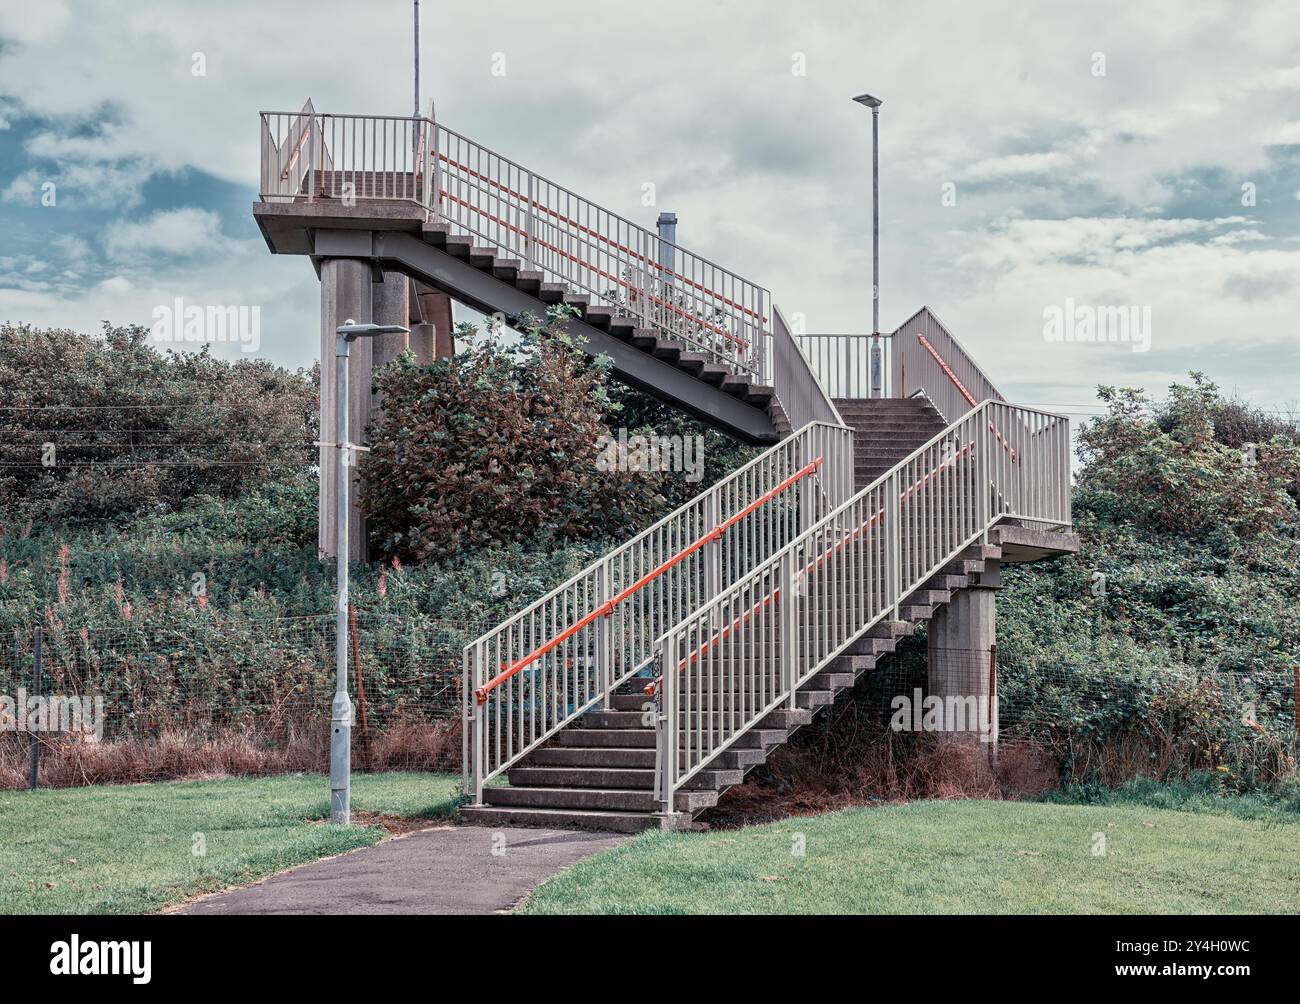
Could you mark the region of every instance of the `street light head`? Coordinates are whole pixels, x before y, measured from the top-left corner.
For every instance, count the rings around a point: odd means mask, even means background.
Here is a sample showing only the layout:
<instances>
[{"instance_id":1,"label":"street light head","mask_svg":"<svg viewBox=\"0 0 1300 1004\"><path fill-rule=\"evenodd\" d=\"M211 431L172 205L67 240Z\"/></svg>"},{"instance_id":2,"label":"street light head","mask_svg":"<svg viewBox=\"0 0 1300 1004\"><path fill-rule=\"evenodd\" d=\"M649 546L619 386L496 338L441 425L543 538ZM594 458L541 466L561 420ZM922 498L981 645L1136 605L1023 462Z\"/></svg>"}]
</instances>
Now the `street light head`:
<instances>
[{"instance_id":1,"label":"street light head","mask_svg":"<svg viewBox=\"0 0 1300 1004\"><path fill-rule=\"evenodd\" d=\"M864 93L853 98L854 101L862 104L873 109L877 108L882 104L881 100L869 94Z\"/></svg>"},{"instance_id":2,"label":"street light head","mask_svg":"<svg viewBox=\"0 0 1300 1004\"><path fill-rule=\"evenodd\" d=\"M370 337L385 334L408 333L410 328L399 325L380 325L371 323L359 324L349 318L344 324L336 328L336 333L349 341L362 337Z\"/></svg>"}]
</instances>

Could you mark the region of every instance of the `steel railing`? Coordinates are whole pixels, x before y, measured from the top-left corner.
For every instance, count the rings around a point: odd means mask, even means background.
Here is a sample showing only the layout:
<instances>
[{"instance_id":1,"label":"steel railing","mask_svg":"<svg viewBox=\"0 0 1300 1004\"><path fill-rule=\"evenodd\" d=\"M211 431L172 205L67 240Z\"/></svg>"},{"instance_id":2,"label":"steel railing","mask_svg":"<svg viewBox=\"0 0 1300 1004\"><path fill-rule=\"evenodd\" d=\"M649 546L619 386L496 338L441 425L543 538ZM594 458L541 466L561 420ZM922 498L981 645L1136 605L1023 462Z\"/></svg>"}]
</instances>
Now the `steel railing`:
<instances>
[{"instance_id":1,"label":"steel railing","mask_svg":"<svg viewBox=\"0 0 1300 1004\"><path fill-rule=\"evenodd\" d=\"M480 802L483 784L515 763L584 712L607 704L612 689L651 665L656 640L664 630L750 572L852 495L853 437L851 429L813 422L468 645L464 654L463 694L465 783L467 792Z\"/></svg>"},{"instance_id":2,"label":"steel railing","mask_svg":"<svg viewBox=\"0 0 1300 1004\"><path fill-rule=\"evenodd\" d=\"M605 306L737 373L760 379L765 369L763 355L771 330L771 296L766 289L590 201L446 127L424 117L332 115L315 112L310 102L298 113L262 112L261 199L268 201L398 201L421 207L429 221L445 222L452 234L467 236L534 271Z\"/></svg>"},{"instance_id":3,"label":"steel railing","mask_svg":"<svg viewBox=\"0 0 1300 1004\"><path fill-rule=\"evenodd\" d=\"M895 331L892 340L891 378L894 396L905 397L921 394L928 398L946 421L952 421L984 400L1005 401L1004 397L952 334L928 308L922 308Z\"/></svg>"},{"instance_id":4,"label":"steel railing","mask_svg":"<svg viewBox=\"0 0 1300 1004\"><path fill-rule=\"evenodd\" d=\"M891 364L892 334L882 334L879 339L880 358L878 379L873 383L871 368L872 336L864 334L808 334L799 337L799 342L812 368L831 397L837 399L860 399L892 396Z\"/></svg>"},{"instance_id":5,"label":"steel railing","mask_svg":"<svg viewBox=\"0 0 1300 1004\"><path fill-rule=\"evenodd\" d=\"M1056 526L1070 525L1068 419L987 399L797 538L664 632L654 647L661 683L658 689L656 795L663 812L671 811L674 793L773 710L796 706L797 690L875 623L897 614L907 597L969 545L984 538L996 521L1016 517ZM996 429L1017 431L1000 439Z\"/></svg>"},{"instance_id":6,"label":"steel railing","mask_svg":"<svg viewBox=\"0 0 1300 1004\"><path fill-rule=\"evenodd\" d=\"M809 422L820 421L841 425L843 421L823 381L806 354L805 347L791 332L782 312L773 304L773 328L765 358L770 372L764 377L764 382L771 385L791 427L798 428Z\"/></svg>"}]
</instances>

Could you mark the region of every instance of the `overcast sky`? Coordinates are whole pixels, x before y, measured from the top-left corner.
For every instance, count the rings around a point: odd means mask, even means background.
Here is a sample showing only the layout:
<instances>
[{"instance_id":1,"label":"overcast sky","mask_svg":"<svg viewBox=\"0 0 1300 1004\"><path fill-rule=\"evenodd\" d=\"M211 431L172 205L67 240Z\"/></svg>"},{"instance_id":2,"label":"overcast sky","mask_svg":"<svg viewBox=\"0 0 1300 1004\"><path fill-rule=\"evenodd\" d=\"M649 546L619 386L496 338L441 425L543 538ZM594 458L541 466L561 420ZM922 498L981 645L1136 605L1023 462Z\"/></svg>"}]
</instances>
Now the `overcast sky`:
<instances>
[{"instance_id":1,"label":"overcast sky","mask_svg":"<svg viewBox=\"0 0 1300 1004\"><path fill-rule=\"evenodd\" d=\"M1300 279L1300 3L1280 2L880 3L771 0L507 0L474 5L423 0L423 88L448 126L646 226L663 210L679 213L678 242L769 288L787 315L803 314L809 331L870 331L870 113L848 99L866 89L882 97L882 326L888 330L928 303L1011 399L1082 413L1099 382L1160 387L1193 368L1271 408L1300 401L1297 290ZM0 319L97 331L101 319L148 324L155 305L173 302L261 305L261 351L282 365L310 365L318 351L317 282L306 258L270 256L250 216L258 179L258 110L296 110L310 96L320 112L410 114L410 0L295 3L278 0L0 0ZM1044 311L1067 303L1151 308L1151 347L1050 343L1044 337ZM56 205L40 205L44 183L56 183ZM642 206L643 183L655 184L657 206Z\"/></svg>"}]
</instances>

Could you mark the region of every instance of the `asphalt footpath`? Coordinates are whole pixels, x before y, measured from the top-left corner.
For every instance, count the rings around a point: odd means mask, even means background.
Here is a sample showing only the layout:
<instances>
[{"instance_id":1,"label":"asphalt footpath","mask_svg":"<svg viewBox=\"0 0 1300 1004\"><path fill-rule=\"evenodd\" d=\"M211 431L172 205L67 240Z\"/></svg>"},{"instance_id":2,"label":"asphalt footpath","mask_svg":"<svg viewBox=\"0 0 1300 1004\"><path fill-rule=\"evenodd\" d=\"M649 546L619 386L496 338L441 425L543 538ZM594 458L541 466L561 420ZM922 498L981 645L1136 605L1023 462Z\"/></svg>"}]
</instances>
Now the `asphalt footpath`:
<instances>
[{"instance_id":1,"label":"asphalt footpath","mask_svg":"<svg viewBox=\"0 0 1300 1004\"><path fill-rule=\"evenodd\" d=\"M586 857L630 839L622 834L543 829L444 825L387 839L379 844L287 870L246 887L205 896L166 912L183 914L489 914L509 911L542 881Z\"/></svg>"}]
</instances>

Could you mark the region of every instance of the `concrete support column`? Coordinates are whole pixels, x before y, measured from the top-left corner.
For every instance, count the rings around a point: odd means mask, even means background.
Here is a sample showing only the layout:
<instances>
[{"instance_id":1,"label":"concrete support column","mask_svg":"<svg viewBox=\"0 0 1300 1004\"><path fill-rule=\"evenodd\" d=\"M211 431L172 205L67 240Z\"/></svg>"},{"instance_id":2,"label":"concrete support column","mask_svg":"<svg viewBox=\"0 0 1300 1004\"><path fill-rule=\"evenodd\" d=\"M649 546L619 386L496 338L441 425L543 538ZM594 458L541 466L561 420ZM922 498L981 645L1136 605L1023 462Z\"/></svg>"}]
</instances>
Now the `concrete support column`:
<instances>
[{"instance_id":1,"label":"concrete support column","mask_svg":"<svg viewBox=\"0 0 1300 1004\"><path fill-rule=\"evenodd\" d=\"M447 294L439 292L419 293L421 309L426 322L414 327L411 334L411 347L420 363L425 366L438 358L444 358L454 354L453 326L451 300Z\"/></svg>"},{"instance_id":2,"label":"concrete support column","mask_svg":"<svg viewBox=\"0 0 1300 1004\"><path fill-rule=\"evenodd\" d=\"M337 438L335 424L336 405L335 366L336 328L349 318L361 323L372 318L372 278L369 264L361 260L335 258L322 260L320 268L321 307L321 354L320 440L332 444ZM351 344L348 374L349 394L349 433L352 443L362 443L371 412L372 339L360 338ZM332 448L321 448L318 541L318 550L323 558L335 555L335 528L336 454ZM364 517L359 502L359 484L351 477L350 498L349 552L357 560L364 560L367 552Z\"/></svg>"},{"instance_id":3,"label":"concrete support column","mask_svg":"<svg viewBox=\"0 0 1300 1004\"><path fill-rule=\"evenodd\" d=\"M373 320L375 324L409 326L410 306L408 292L410 283L404 273L385 270L382 283L375 283L373 289ZM405 333L378 335L374 341L373 366L376 371L398 356L409 347L409 335Z\"/></svg>"},{"instance_id":4,"label":"concrete support column","mask_svg":"<svg viewBox=\"0 0 1300 1004\"><path fill-rule=\"evenodd\" d=\"M996 642L995 590L1001 586L997 561L990 561L974 586L954 592L950 602L937 610L928 624L928 695L939 699L941 707L935 709L940 716L942 734L970 741L981 741L994 747L998 738L998 714L993 662Z\"/></svg>"}]
</instances>

